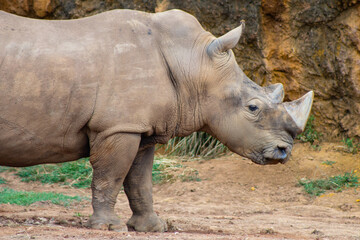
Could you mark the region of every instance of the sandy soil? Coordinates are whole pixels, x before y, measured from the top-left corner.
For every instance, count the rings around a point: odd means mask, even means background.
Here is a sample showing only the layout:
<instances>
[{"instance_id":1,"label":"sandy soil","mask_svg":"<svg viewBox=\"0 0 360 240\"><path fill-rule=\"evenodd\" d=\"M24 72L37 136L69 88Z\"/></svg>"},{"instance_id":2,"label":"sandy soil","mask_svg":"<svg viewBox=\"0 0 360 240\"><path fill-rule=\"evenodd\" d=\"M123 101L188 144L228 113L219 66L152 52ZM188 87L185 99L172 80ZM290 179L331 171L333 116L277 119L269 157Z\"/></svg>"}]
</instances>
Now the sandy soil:
<instances>
[{"instance_id":1,"label":"sandy soil","mask_svg":"<svg viewBox=\"0 0 360 240\"><path fill-rule=\"evenodd\" d=\"M183 182L179 181L154 186L154 207L157 213L169 223L169 233L156 233L114 232L88 229L82 226L92 212L90 202L86 201L67 207L50 204L46 202L33 204L28 207L0 204L0 239L355 239L360 240L360 189L347 189L336 193L330 192L318 197L309 197L297 183L300 178L319 178L356 170L360 173L360 154L355 155L344 152L340 143L323 143L321 151L315 151L306 144L296 144L290 161L284 165L260 166L236 155L230 155L211 160L197 160L189 159L181 164L197 170L202 181ZM11 182L5 187L30 191L54 191L70 195L91 196L90 190L73 189L66 186L56 185L44 185L36 183L26 184L21 182L8 171L0 175ZM120 193L116 207L116 212L125 222L131 215L125 195ZM322 163L327 160L337 162L331 166Z\"/></svg>"}]
</instances>

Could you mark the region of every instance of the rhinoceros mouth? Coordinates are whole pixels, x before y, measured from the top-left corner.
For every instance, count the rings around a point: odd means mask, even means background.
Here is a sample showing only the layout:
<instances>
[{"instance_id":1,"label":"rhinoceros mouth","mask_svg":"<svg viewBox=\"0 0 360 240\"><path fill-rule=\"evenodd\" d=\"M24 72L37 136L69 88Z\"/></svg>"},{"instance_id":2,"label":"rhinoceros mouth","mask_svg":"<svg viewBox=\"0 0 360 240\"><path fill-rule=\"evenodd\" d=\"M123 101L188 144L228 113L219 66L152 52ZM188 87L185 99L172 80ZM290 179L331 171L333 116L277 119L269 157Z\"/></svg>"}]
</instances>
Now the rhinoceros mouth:
<instances>
[{"instance_id":1,"label":"rhinoceros mouth","mask_svg":"<svg viewBox=\"0 0 360 240\"><path fill-rule=\"evenodd\" d=\"M269 165L280 164L278 163L284 164L288 161L291 150L291 145L284 147L279 147L279 146L269 149L264 150L262 154L252 159L253 162L262 165Z\"/></svg>"},{"instance_id":2,"label":"rhinoceros mouth","mask_svg":"<svg viewBox=\"0 0 360 240\"><path fill-rule=\"evenodd\" d=\"M275 159L265 158L264 163L264 165L272 165L282 163L280 164L285 164L288 160L288 158L282 159Z\"/></svg>"},{"instance_id":3,"label":"rhinoceros mouth","mask_svg":"<svg viewBox=\"0 0 360 240\"><path fill-rule=\"evenodd\" d=\"M253 162L260 165L273 165L281 163L281 164L285 164L288 160L289 159L288 157L283 159L279 159L263 157L258 157L256 158L250 158L252 162Z\"/></svg>"},{"instance_id":4,"label":"rhinoceros mouth","mask_svg":"<svg viewBox=\"0 0 360 240\"><path fill-rule=\"evenodd\" d=\"M280 142L282 143L274 144L271 146L261 149L257 151L233 151L236 152L240 155L249 159L254 163L261 165L272 165L282 163L280 164L285 164L289 159L292 148L292 143L288 142Z\"/></svg>"}]
</instances>

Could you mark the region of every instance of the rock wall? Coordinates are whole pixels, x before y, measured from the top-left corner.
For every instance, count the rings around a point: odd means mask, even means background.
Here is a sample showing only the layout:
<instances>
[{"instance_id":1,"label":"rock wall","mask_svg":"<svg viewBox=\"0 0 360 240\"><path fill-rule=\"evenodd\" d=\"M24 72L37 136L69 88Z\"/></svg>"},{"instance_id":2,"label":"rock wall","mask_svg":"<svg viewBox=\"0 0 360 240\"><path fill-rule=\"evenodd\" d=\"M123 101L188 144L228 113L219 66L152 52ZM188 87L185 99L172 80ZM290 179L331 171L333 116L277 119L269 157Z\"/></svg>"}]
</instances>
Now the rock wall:
<instances>
[{"instance_id":1,"label":"rock wall","mask_svg":"<svg viewBox=\"0 0 360 240\"><path fill-rule=\"evenodd\" d=\"M286 100L291 100L297 98L309 90L314 90L315 98L313 113L316 118L315 124L319 132L323 133L327 139L338 138L343 136L354 137L360 137L360 1L354 0L235 0L156 0L17 0L0 0L0 9L16 14L35 18L58 19L66 19L83 17L116 8L128 8L152 12L175 8L184 10L196 16L203 26L217 36L221 35L238 25L241 19L246 19L246 30L241 42L234 51L239 64L248 76L259 84L264 85L279 82L284 84L286 92Z\"/></svg>"}]
</instances>

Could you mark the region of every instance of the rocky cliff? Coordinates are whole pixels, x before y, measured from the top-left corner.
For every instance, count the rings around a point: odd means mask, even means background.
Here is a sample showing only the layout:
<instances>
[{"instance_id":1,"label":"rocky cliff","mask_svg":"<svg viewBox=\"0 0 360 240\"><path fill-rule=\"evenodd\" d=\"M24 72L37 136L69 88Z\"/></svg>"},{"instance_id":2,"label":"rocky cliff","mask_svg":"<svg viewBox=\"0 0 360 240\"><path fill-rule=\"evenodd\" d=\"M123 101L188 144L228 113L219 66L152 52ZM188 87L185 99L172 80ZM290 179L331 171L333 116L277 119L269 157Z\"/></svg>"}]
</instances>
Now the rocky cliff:
<instances>
[{"instance_id":1,"label":"rocky cliff","mask_svg":"<svg viewBox=\"0 0 360 240\"><path fill-rule=\"evenodd\" d=\"M68 0L0 0L0 9L23 16L51 19L66 19L83 17L116 8L128 8L152 12L175 8L184 10L196 16L205 28L218 36L237 26L242 19L246 19L246 30L241 42L235 50L236 56L239 64L249 77L259 84L264 85L279 82L284 84L286 92L286 100L291 100L297 98L309 90L314 90L315 98L313 113L316 118L315 124L318 130L328 139L345 136L352 137L360 137L360 1L356 0L245 0L202 0L196 1L188 0Z\"/></svg>"}]
</instances>

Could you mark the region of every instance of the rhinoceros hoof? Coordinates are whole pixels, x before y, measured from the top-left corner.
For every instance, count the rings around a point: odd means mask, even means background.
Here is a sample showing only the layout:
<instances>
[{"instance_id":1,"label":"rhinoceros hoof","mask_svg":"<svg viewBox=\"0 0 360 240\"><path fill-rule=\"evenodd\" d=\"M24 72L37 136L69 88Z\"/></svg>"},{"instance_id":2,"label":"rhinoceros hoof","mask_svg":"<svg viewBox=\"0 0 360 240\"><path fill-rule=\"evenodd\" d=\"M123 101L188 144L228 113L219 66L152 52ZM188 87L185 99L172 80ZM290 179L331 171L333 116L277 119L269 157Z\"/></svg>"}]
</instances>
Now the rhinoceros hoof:
<instances>
[{"instance_id":1,"label":"rhinoceros hoof","mask_svg":"<svg viewBox=\"0 0 360 240\"><path fill-rule=\"evenodd\" d=\"M160 218L154 213L147 215L134 215L131 217L127 223L128 230L130 231L149 232L166 232L167 230L167 225L165 221Z\"/></svg>"},{"instance_id":2,"label":"rhinoceros hoof","mask_svg":"<svg viewBox=\"0 0 360 240\"><path fill-rule=\"evenodd\" d=\"M107 219L96 218L92 216L85 225L86 227L94 229L103 230L107 230L121 232L127 232L127 227L124 225L126 224L121 224L120 219L116 218L105 218Z\"/></svg>"}]
</instances>

